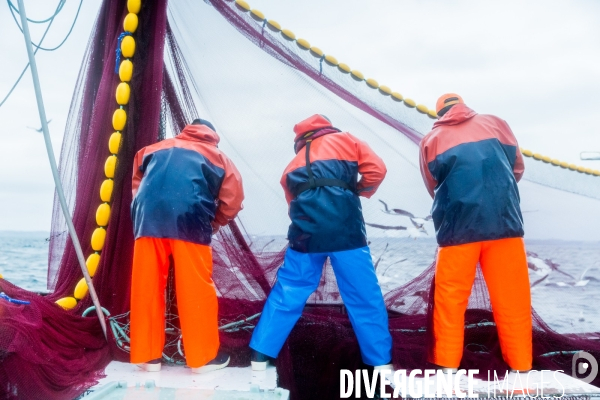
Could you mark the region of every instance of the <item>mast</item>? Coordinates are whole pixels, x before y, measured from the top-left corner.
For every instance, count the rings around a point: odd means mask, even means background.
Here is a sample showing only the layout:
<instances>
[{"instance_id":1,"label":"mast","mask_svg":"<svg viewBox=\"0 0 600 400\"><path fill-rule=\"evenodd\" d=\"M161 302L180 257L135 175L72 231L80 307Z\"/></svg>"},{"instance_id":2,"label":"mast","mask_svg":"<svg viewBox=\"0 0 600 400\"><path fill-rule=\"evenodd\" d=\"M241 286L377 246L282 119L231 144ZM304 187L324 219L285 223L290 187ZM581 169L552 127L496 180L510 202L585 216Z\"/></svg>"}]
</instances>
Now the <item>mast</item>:
<instances>
[{"instance_id":1,"label":"mast","mask_svg":"<svg viewBox=\"0 0 600 400\"><path fill-rule=\"evenodd\" d=\"M71 218L60 179L52 145L49 133L48 125L45 110L38 74L35 56L32 48L30 34L23 0L18 0L19 12L22 24L24 37L29 59L31 73L36 95L36 99L44 137L46 148L57 193L63 214L66 221L70 236L74 246L82 272L89 289L89 293L97 313L105 338L108 341L106 323L99 301L86 265L82 249Z\"/></svg>"}]
</instances>

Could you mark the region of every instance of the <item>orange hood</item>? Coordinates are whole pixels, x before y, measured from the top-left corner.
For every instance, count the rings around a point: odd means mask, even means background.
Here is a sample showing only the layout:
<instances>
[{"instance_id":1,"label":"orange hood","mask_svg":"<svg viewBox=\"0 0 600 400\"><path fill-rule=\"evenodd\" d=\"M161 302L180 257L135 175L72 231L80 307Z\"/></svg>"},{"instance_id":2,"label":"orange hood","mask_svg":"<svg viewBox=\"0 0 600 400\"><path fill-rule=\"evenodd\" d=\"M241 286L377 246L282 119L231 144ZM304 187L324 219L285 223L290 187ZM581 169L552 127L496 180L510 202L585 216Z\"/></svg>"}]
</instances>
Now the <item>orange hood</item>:
<instances>
[{"instance_id":1,"label":"orange hood","mask_svg":"<svg viewBox=\"0 0 600 400\"><path fill-rule=\"evenodd\" d=\"M433 124L433 128L443 125L457 125L477 115L477 113L468 107L464 104L457 104L448 110L446 114Z\"/></svg>"},{"instance_id":2,"label":"orange hood","mask_svg":"<svg viewBox=\"0 0 600 400\"><path fill-rule=\"evenodd\" d=\"M201 142L207 143L212 145L217 146L220 141L219 135L208 127L204 125L186 125L186 126L178 136L177 134L177 139Z\"/></svg>"}]
</instances>

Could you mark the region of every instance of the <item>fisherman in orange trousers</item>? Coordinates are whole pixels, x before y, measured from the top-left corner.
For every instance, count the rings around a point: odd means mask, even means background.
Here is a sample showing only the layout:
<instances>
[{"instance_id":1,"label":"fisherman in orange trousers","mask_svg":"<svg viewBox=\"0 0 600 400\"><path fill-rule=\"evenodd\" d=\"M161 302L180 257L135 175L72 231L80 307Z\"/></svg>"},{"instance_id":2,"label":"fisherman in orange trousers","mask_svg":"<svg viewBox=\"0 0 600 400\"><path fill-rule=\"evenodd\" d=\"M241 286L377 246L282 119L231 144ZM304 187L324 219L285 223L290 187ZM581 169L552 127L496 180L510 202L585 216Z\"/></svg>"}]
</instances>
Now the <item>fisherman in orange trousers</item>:
<instances>
[{"instance_id":1,"label":"fisherman in orange trousers","mask_svg":"<svg viewBox=\"0 0 600 400\"><path fill-rule=\"evenodd\" d=\"M177 302L187 365L197 374L226 367L230 356L219 351L219 342L217 312L218 308L216 291L212 279L211 235L235 217L242 208L243 192L241 176L235 166L217 147L220 139L210 122L197 118L177 136L143 148L136 154L133 172L133 199L131 210L135 234L131 295L131 363L140 364L146 371L160 371L162 354L165 341L165 292L169 266L169 256L173 257Z\"/></svg>"},{"instance_id":2,"label":"fisherman in orange trousers","mask_svg":"<svg viewBox=\"0 0 600 400\"><path fill-rule=\"evenodd\" d=\"M464 317L479 262L487 285L504 360L512 370L525 371L532 369L532 329L530 288L526 253L523 239L524 231L517 184L524 172L524 165L517 141L507 123L496 116L478 114L465 105L461 97L453 93L444 95L437 101L436 110L439 117L430 133L420 143L420 164L424 182L433 199L432 215L439 247L436 263L433 326L435 343L429 361L445 369L457 369L461 362L464 338Z\"/></svg>"}]
</instances>

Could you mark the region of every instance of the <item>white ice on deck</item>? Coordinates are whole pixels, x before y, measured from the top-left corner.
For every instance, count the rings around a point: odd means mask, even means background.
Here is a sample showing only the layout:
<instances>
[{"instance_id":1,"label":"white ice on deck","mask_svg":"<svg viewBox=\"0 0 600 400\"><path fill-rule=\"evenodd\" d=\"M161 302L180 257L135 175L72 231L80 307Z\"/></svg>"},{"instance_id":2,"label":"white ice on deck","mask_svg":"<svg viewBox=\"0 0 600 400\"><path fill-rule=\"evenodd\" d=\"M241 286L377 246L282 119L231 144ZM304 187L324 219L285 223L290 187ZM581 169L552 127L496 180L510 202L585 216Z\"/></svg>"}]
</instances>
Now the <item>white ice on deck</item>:
<instances>
[{"instance_id":1,"label":"white ice on deck","mask_svg":"<svg viewBox=\"0 0 600 400\"><path fill-rule=\"evenodd\" d=\"M192 373L189 368L182 366L173 366L163 365L161 372L147 372L142 370L134 364L112 361L105 370L106 377L100 380L95 390L110 382L126 382L129 388L139 384L143 386L146 381L153 379L157 387L183 389L225 390L250 391L251 386L258 385L261 390L274 390L277 386L277 376L275 367L269 366L266 371L252 371L250 367L240 368L230 367L219 370L201 374Z\"/></svg>"}]
</instances>

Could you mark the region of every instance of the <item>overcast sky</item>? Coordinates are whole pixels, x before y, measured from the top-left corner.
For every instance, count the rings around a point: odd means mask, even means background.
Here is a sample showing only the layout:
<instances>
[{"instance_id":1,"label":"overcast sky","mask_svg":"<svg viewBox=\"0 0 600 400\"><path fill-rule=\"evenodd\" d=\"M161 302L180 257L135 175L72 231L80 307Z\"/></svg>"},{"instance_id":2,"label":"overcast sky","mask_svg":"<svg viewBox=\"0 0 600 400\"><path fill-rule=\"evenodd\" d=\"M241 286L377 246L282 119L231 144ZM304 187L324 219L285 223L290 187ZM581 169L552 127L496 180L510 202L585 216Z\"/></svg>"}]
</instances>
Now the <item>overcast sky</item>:
<instances>
[{"instance_id":1,"label":"overcast sky","mask_svg":"<svg viewBox=\"0 0 600 400\"><path fill-rule=\"evenodd\" d=\"M289 0L250 0L250 5L338 59L419 103L432 107L440 94L451 91L461 94L467 104L479 112L496 114L509 122L522 146L553 157L599 169L600 163L579 161L579 151L600 150L599 128L595 122L600 103L600 1L505 1ZM12 96L0 109L0 230L49 230L53 195L53 184L41 134L26 127L40 127L29 71ZM86 0L72 34L63 47L54 52L38 52L37 60L55 152L59 155L64 127L75 82L100 1ZM23 39L11 16L6 3L0 3L0 102L6 94L28 61ZM54 46L65 37L80 1L68 0L63 11L56 19L44 44ZM25 0L29 18L47 19L59 1ZM33 41L38 41L43 32L39 26L32 26Z\"/></svg>"}]
</instances>

